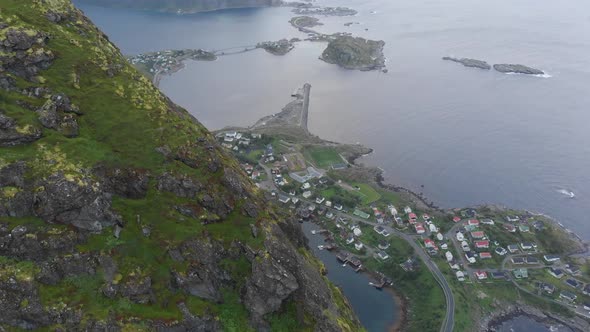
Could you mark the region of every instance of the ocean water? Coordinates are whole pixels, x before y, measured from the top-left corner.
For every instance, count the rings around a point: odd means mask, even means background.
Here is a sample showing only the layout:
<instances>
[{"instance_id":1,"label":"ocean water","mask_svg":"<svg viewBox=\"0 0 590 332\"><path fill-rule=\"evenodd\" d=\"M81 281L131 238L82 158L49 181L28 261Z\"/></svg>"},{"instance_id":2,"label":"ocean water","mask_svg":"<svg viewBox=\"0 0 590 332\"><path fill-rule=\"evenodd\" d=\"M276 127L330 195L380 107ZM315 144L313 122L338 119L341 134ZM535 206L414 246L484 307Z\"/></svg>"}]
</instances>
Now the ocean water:
<instances>
[{"instance_id":1,"label":"ocean water","mask_svg":"<svg viewBox=\"0 0 590 332\"><path fill-rule=\"evenodd\" d=\"M283 57L273 56L261 50L222 58L214 62L189 62L184 70L162 80L161 89L175 101L186 108L210 129L218 129L228 125L248 125L265 115L276 113L289 101L291 92L308 81L312 85L309 128L314 133L331 140L364 144L376 151L360 161L383 168L387 181L422 192L441 207L457 207L486 203L496 203L548 214L585 239L590 238L590 119L590 3L583 0L548 1L522 0L475 1L471 0L317 0L317 4L350 7L360 11L355 17L319 17L325 25L315 28L322 32L350 32L356 35L384 41L389 73L347 71L318 60L325 43L297 43L295 50ZM83 6L84 10L126 54L174 48L201 48L213 50L250 45L262 41L305 36L287 23L293 14L286 8L240 9L183 16L114 10ZM441 59L448 55L486 60L490 63L520 63L547 71L546 77L510 75L464 67ZM361 24L346 27L343 23L355 21ZM575 199L564 195L570 191L575 192Z\"/></svg>"}]
</instances>

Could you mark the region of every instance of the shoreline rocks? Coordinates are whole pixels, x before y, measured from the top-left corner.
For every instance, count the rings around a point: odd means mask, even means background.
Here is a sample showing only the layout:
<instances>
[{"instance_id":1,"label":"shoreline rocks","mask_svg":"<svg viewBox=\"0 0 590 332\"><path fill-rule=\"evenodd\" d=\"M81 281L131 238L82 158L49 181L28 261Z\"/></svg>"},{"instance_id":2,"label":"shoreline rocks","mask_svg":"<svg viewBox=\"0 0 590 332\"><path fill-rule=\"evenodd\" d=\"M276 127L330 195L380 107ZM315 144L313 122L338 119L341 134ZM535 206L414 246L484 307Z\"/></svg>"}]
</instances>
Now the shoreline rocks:
<instances>
[{"instance_id":1,"label":"shoreline rocks","mask_svg":"<svg viewBox=\"0 0 590 332\"><path fill-rule=\"evenodd\" d=\"M496 64L493 66L496 71L503 73L514 73L530 75L544 75L545 73L541 70L522 65L518 64Z\"/></svg>"},{"instance_id":2,"label":"shoreline rocks","mask_svg":"<svg viewBox=\"0 0 590 332\"><path fill-rule=\"evenodd\" d=\"M480 69L489 70L492 68L491 67L487 62L480 60L468 58L457 58L445 56L441 59L448 61L459 63L466 67L478 68Z\"/></svg>"}]
</instances>

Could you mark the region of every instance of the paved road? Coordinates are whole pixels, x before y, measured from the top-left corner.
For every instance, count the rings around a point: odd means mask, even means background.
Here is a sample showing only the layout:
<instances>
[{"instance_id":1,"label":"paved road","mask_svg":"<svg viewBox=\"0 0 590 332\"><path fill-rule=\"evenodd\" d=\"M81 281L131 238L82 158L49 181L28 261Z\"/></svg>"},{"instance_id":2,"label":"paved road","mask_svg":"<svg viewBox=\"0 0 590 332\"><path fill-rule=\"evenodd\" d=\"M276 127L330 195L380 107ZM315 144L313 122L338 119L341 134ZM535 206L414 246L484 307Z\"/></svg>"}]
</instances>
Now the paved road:
<instances>
[{"instance_id":1,"label":"paved road","mask_svg":"<svg viewBox=\"0 0 590 332\"><path fill-rule=\"evenodd\" d=\"M454 328L454 322L455 300L451 289L445 277L429 255L416 243L415 238L392 227L375 223L352 215L346 214L346 218L371 226L381 226L389 232L404 240L409 244L431 272L441 287L445 296L446 302L446 314L440 329L441 332L452 332ZM273 182L270 169L261 163L259 165L265 170L268 176L267 180L261 183L260 187L269 190L273 190L277 192L282 192ZM317 204L313 201L300 198L301 201L310 204ZM337 215L342 215L342 213L334 209L332 209Z\"/></svg>"}]
</instances>

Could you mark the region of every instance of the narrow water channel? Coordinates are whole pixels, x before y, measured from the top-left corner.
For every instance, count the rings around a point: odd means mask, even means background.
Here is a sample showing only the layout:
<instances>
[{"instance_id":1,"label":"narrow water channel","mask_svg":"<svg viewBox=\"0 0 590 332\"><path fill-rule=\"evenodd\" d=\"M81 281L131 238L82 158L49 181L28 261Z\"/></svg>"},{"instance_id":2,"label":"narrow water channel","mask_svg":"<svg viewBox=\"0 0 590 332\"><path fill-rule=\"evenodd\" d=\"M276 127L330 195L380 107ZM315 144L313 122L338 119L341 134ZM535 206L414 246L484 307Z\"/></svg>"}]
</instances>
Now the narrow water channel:
<instances>
[{"instance_id":1,"label":"narrow water channel","mask_svg":"<svg viewBox=\"0 0 590 332\"><path fill-rule=\"evenodd\" d=\"M336 255L328 251L318 249L319 245L324 244L324 238L321 234L313 235L311 231L320 229L320 227L310 222L306 222L302 224L304 232L309 241L309 244L315 256L323 262L328 271L327 277L336 285L340 287L348 299L364 327L370 332L382 332L386 330L400 319L400 309L398 304L389 292L377 290L367 284L371 281L367 275L354 272L350 266L344 266L336 260Z\"/></svg>"}]
</instances>

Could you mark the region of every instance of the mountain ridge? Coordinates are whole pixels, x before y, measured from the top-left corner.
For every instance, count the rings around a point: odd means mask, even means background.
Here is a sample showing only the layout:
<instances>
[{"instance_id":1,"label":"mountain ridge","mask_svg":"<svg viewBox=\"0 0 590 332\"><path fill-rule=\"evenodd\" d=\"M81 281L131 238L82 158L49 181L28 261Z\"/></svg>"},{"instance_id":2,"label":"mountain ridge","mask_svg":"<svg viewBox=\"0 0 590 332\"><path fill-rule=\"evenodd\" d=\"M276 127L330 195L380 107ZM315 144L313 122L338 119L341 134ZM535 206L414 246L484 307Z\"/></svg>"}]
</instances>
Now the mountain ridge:
<instances>
[{"instance_id":1,"label":"mountain ridge","mask_svg":"<svg viewBox=\"0 0 590 332\"><path fill-rule=\"evenodd\" d=\"M320 274L321 264L310 255L300 227L288 214L270 204L239 168L236 160L220 149L212 135L186 111L175 105L124 59L117 47L68 0L0 0L0 305L3 309L0 327L29 329L48 328L101 330L138 329L213 331L218 330L268 330L355 331L362 328L343 295Z\"/></svg>"}]
</instances>

